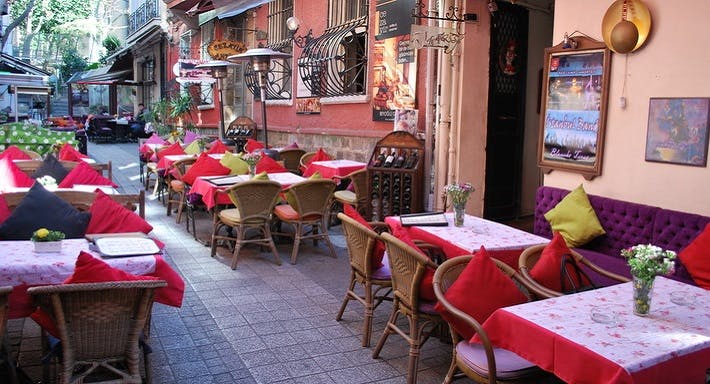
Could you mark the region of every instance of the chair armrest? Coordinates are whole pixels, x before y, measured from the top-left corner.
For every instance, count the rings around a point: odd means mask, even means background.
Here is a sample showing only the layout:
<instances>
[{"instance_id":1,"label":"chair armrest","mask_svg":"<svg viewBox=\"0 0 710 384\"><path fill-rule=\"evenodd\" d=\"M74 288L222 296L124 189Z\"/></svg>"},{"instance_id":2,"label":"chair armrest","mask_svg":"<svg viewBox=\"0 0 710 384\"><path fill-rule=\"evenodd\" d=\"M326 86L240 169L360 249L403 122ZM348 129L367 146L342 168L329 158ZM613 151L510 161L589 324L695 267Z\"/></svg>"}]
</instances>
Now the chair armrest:
<instances>
[{"instance_id":1,"label":"chair armrest","mask_svg":"<svg viewBox=\"0 0 710 384\"><path fill-rule=\"evenodd\" d=\"M447 259L445 254L439 246L419 240L414 240L416 246L426 253L426 254L433 263L435 268L442 263Z\"/></svg>"},{"instance_id":2,"label":"chair armrest","mask_svg":"<svg viewBox=\"0 0 710 384\"><path fill-rule=\"evenodd\" d=\"M370 224L370 225L376 233L380 234L383 232L390 232L390 230L389 225L384 222L380 221L373 221L368 223Z\"/></svg>"}]
</instances>

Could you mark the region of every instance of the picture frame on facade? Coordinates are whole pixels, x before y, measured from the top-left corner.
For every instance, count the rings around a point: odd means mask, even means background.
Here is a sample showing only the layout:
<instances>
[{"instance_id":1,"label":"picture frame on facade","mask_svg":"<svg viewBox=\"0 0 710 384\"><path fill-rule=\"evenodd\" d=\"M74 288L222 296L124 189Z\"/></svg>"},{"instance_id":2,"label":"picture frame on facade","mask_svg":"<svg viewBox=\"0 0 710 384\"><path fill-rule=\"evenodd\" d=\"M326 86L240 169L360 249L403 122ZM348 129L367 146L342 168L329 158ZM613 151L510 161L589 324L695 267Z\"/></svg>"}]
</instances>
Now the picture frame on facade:
<instances>
[{"instance_id":1,"label":"picture frame on facade","mask_svg":"<svg viewBox=\"0 0 710 384\"><path fill-rule=\"evenodd\" d=\"M708 127L710 123L710 98L650 98L645 158L649 162L658 162L703 167L707 166L708 144Z\"/></svg>"},{"instance_id":2,"label":"picture frame on facade","mask_svg":"<svg viewBox=\"0 0 710 384\"><path fill-rule=\"evenodd\" d=\"M607 112L610 70L610 51L603 43L587 37L579 36L574 38L574 49L568 44L562 43L545 49L541 99L541 116L538 147L538 166L546 173L557 170L579 173L589 180L601 174L606 116Z\"/></svg>"}]
</instances>

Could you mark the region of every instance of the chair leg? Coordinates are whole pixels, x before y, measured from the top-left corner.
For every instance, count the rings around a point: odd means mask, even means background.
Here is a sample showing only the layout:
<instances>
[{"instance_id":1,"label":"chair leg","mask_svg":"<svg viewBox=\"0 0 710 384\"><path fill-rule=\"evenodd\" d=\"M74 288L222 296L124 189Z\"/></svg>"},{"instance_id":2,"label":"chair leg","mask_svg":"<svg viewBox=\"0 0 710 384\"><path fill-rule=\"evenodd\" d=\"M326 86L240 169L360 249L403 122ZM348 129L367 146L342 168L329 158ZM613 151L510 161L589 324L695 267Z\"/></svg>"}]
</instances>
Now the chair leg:
<instances>
[{"instance_id":1,"label":"chair leg","mask_svg":"<svg viewBox=\"0 0 710 384\"><path fill-rule=\"evenodd\" d=\"M372 324L374 312L373 297L372 284L368 281L366 281L364 286L365 290L365 312L363 328L363 334L362 347L369 347L370 343L372 328Z\"/></svg>"},{"instance_id":2,"label":"chair leg","mask_svg":"<svg viewBox=\"0 0 710 384\"><path fill-rule=\"evenodd\" d=\"M408 341L410 345L409 351L407 383L410 384L416 384L421 344L422 343L418 321L411 316L408 316L409 324L409 339Z\"/></svg>"},{"instance_id":3,"label":"chair leg","mask_svg":"<svg viewBox=\"0 0 710 384\"><path fill-rule=\"evenodd\" d=\"M16 369L16 365L14 360L8 339L6 334L2 339L2 343L0 346L0 351L1 349L4 356L4 363L6 366L10 381L10 384L18 384L19 382Z\"/></svg>"},{"instance_id":4,"label":"chair leg","mask_svg":"<svg viewBox=\"0 0 710 384\"><path fill-rule=\"evenodd\" d=\"M244 236L245 228L241 226L237 228L237 236L231 264L231 269L234 270L236 269L238 261L238 255L242 245L242 241L244 240Z\"/></svg>"},{"instance_id":5,"label":"chair leg","mask_svg":"<svg viewBox=\"0 0 710 384\"><path fill-rule=\"evenodd\" d=\"M394 332L391 328L395 325L399 314L399 310L398 309L399 305L399 301L395 298L393 302L393 308L389 318L382 335L379 340L373 352L373 358L375 359L379 358L379 354L385 343L389 335Z\"/></svg>"},{"instance_id":6,"label":"chair leg","mask_svg":"<svg viewBox=\"0 0 710 384\"><path fill-rule=\"evenodd\" d=\"M323 222L321 222L322 230L321 238L322 236L326 242L331 254L331 257L336 258L337 258L337 255L334 247L331 241L330 240L329 235L326 228L326 224Z\"/></svg>"},{"instance_id":7,"label":"chair leg","mask_svg":"<svg viewBox=\"0 0 710 384\"><path fill-rule=\"evenodd\" d=\"M456 359L457 361L456 352L456 342L453 342L453 348L451 363L448 371L444 379L443 384L447 384L451 383L457 370L457 364Z\"/></svg>"},{"instance_id":8,"label":"chair leg","mask_svg":"<svg viewBox=\"0 0 710 384\"><path fill-rule=\"evenodd\" d=\"M266 222L263 227L263 232L266 240L267 239L268 239L269 245L273 254L275 258L275 262L277 265L281 265L282 263L280 256L274 242L272 234L270 228L270 223Z\"/></svg>"},{"instance_id":9,"label":"chair leg","mask_svg":"<svg viewBox=\"0 0 710 384\"><path fill-rule=\"evenodd\" d=\"M186 191L184 190L180 192L180 196L178 209L177 213L176 222L178 224L180 224L182 216L183 209L186 203Z\"/></svg>"},{"instance_id":10,"label":"chair leg","mask_svg":"<svg viewBox=\"0 0 710 384\"><path fill-rule=\"evenodd\" d=\"M350 283L345 295L345 297L342 303L339 311L336 317L336 321L340 321L348 304L350 300L352 300L350 292L353 292L355 287L356 282L355 277L355 273L351 268L350 279Z\"/></svg>"},{"instance_id":11,"label":"chair leg","mask_svg":"<svg viewBox=\"0 0 710 384\"><path fill-rule=\"evenodd\" d=\"M301 223L296 223L294 231L295 231L294 236L294 242L291 257L291 261L290 259L291 264L296 264L299 248L301 239L301 235L302 227Z\"/></svg>"}]
</instances>

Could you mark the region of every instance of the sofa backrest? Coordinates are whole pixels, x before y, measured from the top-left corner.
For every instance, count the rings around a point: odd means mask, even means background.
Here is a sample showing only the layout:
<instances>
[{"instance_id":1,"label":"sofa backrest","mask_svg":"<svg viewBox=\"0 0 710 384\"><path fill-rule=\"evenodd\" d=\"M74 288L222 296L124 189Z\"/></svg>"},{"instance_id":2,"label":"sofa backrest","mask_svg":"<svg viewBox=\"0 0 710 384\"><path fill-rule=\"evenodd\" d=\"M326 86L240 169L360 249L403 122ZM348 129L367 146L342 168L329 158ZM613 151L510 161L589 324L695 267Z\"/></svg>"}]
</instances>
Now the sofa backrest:
<instances>
[{"instance_id":1,"label":"sofa backrest","mask_svg":"<svg viewBox=\"0 0 710 384\"><path fill-rule=\"evenodd\" d=\"M592 195L588 195L591 204L606 234L595 239L582 247L609 255L620 255L621 249L637 244L652 243L655 216L661 209L656 207ZM551 209L571 191L547 186L543 186L538 189L536 196L536 204L534 228L534 233L548 238L552 238L552 232L549 224L543 215Z\"/></svg>"}]
</instances>

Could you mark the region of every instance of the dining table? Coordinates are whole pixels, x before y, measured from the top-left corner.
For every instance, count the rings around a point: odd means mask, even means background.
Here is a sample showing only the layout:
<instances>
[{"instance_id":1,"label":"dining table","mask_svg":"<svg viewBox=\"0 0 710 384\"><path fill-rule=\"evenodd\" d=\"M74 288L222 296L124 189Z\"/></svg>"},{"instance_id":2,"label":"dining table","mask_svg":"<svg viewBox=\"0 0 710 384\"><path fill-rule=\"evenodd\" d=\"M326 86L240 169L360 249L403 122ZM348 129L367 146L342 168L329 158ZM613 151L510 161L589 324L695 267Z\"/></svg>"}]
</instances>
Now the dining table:
<instances>
[{"instance_id":1,"label":"dining table","mask_svg":"<svg viewBox=\"0 0 710 384\"><path fill-rule=\"evenodd\" d=\"M157 302L176 307L181 307L185 287L183 279L164 259L161 254L138 256L103 258L87 239L63 239L61 251L56 253L34 253L32 241L0 241L0 249L4 249L0 256L0 286L10 286L14 287L9 299L9 318L16 318L26 317L35 309L31 297L26 293L29 287L44 285L61 284L72 275L78 255L83 251L102 259L111 266L132 274L158 277L167 282L167 286L157 290L155 296Z\"/></svg>"},{"instance_id":2,"label":"dining table","mask_svg":"<svg viewBox=\"0 0 710 384\"><path fill-rule=\"evenodd\" d=\"M308 177L318 172L322 178L328 178L332 179L337 178L342 178L353 172L366 167L367 163L344 159L337 160L314 161L305 169L303 176Z\"/></svg>"},{"instance_id":3,"label":"dining table","mask_svg":"<svg viewBox=\"0 0 710 384\"><path fill-rule=\"evenodd\" d=\"M250 175L243 175L221 176L198 176L189 191L189 195L198 195L207 208L211 210L217 205L231 204L228 194L218 193L225 190L229 187L238 183L250 180ZM283 189L307 179L303 177L289 172L279 172L277 173L271 173L267 174L269 180L275 181L281 184Z\"/></svg>"},{"instance_id":4,"label":"dining table","mask_svg":"<svg viewBox=\"0 0 710 384\"><path fill-rule=\"evenodd\" d=\"M493 345L512 351L567 382L596 384L609 383L619 384L706 383L706 372L710 367L710 291L657 275L655 279L650 313L644 317L633 313L632 282L498 309L482 325Z\"/></svg>"},{"instance_id":5,"label":"dining table","mask_svg":"<svg viewBox=\"0 0 710 384\"><path fill-rule=\"evenodd\" d=\"M384 219L395 234L404 231L413 239L420 240L438 246L443 252L447 259L458 256L473 254L480 250L482 246L494 257L517 269L519 256L523 250L531 246L549 243L549 239L500 223L471 215L465 214L463 226L459 227L454 225L454 212L443 213L446 220L446 225L439 226L419 225L403 226L399 216L389 216Z\"/></svg>"}]
</instances>

